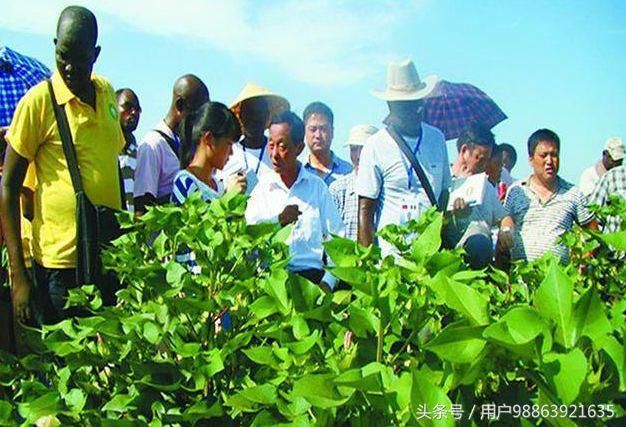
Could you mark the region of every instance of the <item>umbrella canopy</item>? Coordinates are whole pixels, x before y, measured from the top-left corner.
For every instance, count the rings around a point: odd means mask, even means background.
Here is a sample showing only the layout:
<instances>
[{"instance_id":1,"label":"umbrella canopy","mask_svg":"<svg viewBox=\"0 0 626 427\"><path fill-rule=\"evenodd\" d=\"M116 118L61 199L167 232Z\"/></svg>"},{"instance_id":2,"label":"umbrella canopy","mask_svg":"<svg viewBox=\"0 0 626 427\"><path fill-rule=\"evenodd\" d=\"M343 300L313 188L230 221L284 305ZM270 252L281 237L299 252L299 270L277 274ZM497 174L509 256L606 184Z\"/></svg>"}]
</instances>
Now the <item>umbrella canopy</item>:
<instances>
[{"instance_id":1,"label":"umbrella canopy","mask_svg":"<svg viewBox=\"0 0 626 427\"><path fill-rule=\"evenodd\" d=\"M436 84L434 89L424 100L424 114L423 121L439 128L444 133L446 140L458 138L462 134L463 130L473 125L480 125L490 128L508 118L493 100L482 91L473 85L464 83L454 83L442 80Z\"/></svg>"},{"instance_id":2,"label":"umbrella canopy","mask_svg":"<svg viewBox=\"0 0 626 427\"><path fill-rule=\"evenodd\" d=\"M50 76L50 71L45 65L33 58L21 54L3 46L0 49L0 126L9 126L16 106L21 97L33 86Z\"/></svg>"}]
</instances>

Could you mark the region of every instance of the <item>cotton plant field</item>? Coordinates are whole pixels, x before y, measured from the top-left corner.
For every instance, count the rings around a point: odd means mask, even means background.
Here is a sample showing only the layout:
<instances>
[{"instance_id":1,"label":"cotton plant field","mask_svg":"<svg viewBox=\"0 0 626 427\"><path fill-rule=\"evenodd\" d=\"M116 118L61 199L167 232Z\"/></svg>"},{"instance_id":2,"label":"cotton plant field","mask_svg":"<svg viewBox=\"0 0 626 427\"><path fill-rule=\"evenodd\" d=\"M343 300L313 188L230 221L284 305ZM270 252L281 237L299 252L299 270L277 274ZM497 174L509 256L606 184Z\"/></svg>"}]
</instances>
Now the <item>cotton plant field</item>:
<instances>
[{"instance_id":1,"label":"cotton plant field","mask_svg":"<svg viewBox=\"0 0 626 427\"><path fill-rule=\"evenodd\" d=\"M103 307L97 290L91 285L72 292L69 304L87 307L91 315L45 327L42 331L24 330L31 353L20 358L4 353L0 357L0 425L160 426L171 425L269 425L370 426L399 425L447 426L458 425L624 425L626 421L625 261L626 231L604 236L577 230L564 237L572 252L570 264L563 267L550 257L514 267L509 275L497 270L472 271L462 262L461 252L440 250L443 217L433 211L405 227L388 227L383 234L400 249L401 257L381 260L379 251L337 237L325 246L335 265L332 272L346 284L330 295L303 279L286 272L288 230L269 224L247 226L243 217L246 197L229 194L209 206L194 196L181 208L160 206L134 222L126 221L129 231L105 254L105 263L124 282L116 307ZM175 260L176 252L191 248L203 272L195 276ZM610 213L623 215L626 210L616 200ZM228 329L220 325L227 310L233 325ZM593 257L584 257L593 248Z\"/></svg>"}]
</instances>

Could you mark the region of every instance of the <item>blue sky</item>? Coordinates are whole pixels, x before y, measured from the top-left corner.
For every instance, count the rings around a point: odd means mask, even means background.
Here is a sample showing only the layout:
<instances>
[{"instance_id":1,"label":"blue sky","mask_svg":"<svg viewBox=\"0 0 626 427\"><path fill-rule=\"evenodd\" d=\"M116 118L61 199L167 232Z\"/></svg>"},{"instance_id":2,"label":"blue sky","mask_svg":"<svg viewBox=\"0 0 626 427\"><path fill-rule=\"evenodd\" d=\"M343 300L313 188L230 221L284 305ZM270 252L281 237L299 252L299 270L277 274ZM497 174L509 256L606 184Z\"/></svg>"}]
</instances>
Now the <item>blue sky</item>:
<instances>
[{"instance_id":1,"label":"blue sky","mask_svg":"<svg viewBox=\"0 0 626 427\"><path fill-rule=\"evenodd\" d=\"M131 87L138 93L143 109L138 136L152 127L167 112L173 80L189 71L204 79L213 99L230 104L246 81L254 81L288 98L297 114L311 101L323 100L336 112L334 149L345 156L342 146L350 127L361 122L379 125L386 112L386 104L370 95L369 90L384 88L387 62L407 56L413 59L421 76L433 74L450 81L474 83L494 99L510 118L493 128L498 142L509 142L517 148L520 159L513 175L520 177L529 173L525 143L531 132L545 126L561 135L561 176L576 183L582 170L599 159L605 140L614 134L626 139L626 1L614 0L583 1L565 0L473 0L433 0L329 1L264 0L92 1L20 0L3 3L0 19L0 43L39 59L52 68L54 58L52 41L58 13L68 4L82 4L93 10L99 21L102 52L94 70L110 79L114 87ZM450 142L451 161L455 156Z\"/></svg>"}]
</instances>

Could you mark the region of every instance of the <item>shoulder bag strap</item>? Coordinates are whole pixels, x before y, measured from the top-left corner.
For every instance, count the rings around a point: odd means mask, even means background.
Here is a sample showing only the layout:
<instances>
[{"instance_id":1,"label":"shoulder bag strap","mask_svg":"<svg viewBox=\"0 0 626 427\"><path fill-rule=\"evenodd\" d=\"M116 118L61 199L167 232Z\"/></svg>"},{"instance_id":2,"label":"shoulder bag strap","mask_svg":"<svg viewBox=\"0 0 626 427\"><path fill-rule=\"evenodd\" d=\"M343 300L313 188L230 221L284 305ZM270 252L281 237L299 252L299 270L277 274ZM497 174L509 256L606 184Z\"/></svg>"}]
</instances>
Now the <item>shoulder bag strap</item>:
<instances>
[{"instance_id":1,"label":"shoulder bag strap","mask_svg":"<svg viewBox=\"0 0 626 427\"><path fill-rule=\"evenodd\" d=\"M397 144L405 156L411 164L422 185L431 204L441 211L441 209L438 203L431 185L422 167L404 139L391 124L387 128L387 130L390 135Z\"/></svg>"},{"instance_id":2,"label":"shoulder bag strap","mask_svg":"<svg viewBox=\"0 0 626 427\"><path fill-rule=\"evenodd\" d=\"M177 157L179 157L179 151L180 147L178 147L175 140L165 133L157 129L154 129L154 131L161 135L166 141L176 156Z\"/></svg>"},{"instance_id":3,"label":"shoulder bag strap","mask_svg":"<svg viewBox=\"0 0 626 427\"><path fill-rule=\"evenodd\" d=\"M78 164L74 147L71 133L65 109L57 104L56 98L50 78L47 81L49 90L51 97L55 117L62 142L63 149L66 159L75 193L82 192L83 190L82 183L78 167Z\"/></svg>"}]
</instances>

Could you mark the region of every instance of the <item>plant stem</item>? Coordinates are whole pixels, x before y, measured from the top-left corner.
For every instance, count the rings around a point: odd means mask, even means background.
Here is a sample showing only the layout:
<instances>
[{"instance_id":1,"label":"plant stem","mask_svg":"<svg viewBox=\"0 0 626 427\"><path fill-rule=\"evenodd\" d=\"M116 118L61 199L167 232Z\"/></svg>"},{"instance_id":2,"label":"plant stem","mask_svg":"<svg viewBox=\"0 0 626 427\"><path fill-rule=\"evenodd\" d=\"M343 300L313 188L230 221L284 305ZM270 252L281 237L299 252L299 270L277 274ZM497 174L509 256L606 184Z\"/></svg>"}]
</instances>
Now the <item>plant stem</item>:
<instances>
[{"instance_id":1,"label":"plant stem","mask_svg":"<svg viewBox=\"0 0 626 427\"><path fill-rule=\"evenodd\" d=\"M383 330L382 319L382 315L379 315L378 339L377 346L377 353L376 360L377 362L381 362L382 358L383 344Z\"/></svg>"}]
</instances>

